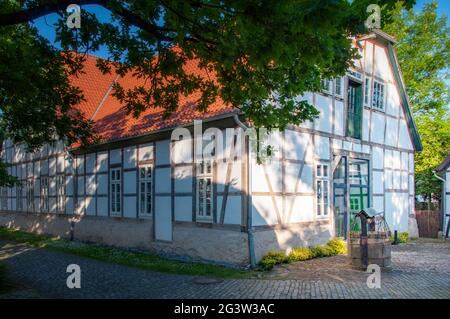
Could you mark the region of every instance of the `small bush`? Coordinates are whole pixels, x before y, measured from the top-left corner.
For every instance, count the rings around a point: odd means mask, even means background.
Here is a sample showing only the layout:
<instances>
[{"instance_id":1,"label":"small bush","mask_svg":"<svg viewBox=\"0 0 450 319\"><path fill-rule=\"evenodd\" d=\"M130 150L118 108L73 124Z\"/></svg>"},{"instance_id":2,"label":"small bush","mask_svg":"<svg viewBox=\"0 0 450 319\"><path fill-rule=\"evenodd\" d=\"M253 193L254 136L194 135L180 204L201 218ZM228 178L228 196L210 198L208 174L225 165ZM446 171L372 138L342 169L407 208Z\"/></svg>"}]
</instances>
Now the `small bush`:
<instances>
[{"instance_id":1,"label":"small bush","mask_svg":"<svg viewBox=\"0 0 450 319\"><path fill-rule=\"evenodd\" d=\"M262 269L266 270L270 270L271 269L277 264L285 263L289 262L288 258L283 252L279 251L272 251L270 252L269 252L263 257L259 263L259 265Z\"/></svg>"},{"instance_id":2,"label":"small bush","mask_svg":"<svg viewBox=\"0 0 450 319\"><path fill-rule=\"evenodd\" d=\"M335 254L344 254L347 252L347 248L346 244L343 240L339 238L334 238L336 239L330 239L332 240L328 241L327 246L331 247L334 250Z\"/></svg>"},{"instance_id":3,"label":"small bush","mask_svg":"<svg viewBox=\"0 0 450 319\"><path fill-rule=\"evenodd\" d=\"M313 258L313 255L310 248L302 247L297 247L299 248L294 248L291 252L288 257L290 262L303 261Z\"/></svg>"},{"instance_id":4,"label":"small bush","mask_svg":"<svg viewBox=\"0 0 450 319\"><path fill-rule=\"evenodd\" d=\"M409 233L407 232L402 232L398 233L398 242L396 243L407 243L409 240ZM393 243L394 241L394 236L392 233L390 239Z\"/></svg>"},{"instance_id":5,"label":"small bush","mask_svg":"<svg viewBox=\"0 0 450 319\"><path fill-rule=\"evenodd\" d=\"M312 247L311 250L313 257L314 258L323 257L327 257L335 255L333 248L330 247L326 245L320 245L318 246Z\"/></svg>"},{"instance_id":6,"label":"small bush","mask_svg":"<svg viewBox=\"0 0 450 319\"><path fill-rule=\"evenodd\" d=\"M346 253L347 248L345 242L341 239L331 239L326 245L322 245L308 248L306 247L300 247L294 248L287 257L283 252L279 251L270 251L263 257L259 263L260 268L263 270L270 270L277 264L308 260L313 258L324 257L332 256Z\"/></svg>"}]
</instances>

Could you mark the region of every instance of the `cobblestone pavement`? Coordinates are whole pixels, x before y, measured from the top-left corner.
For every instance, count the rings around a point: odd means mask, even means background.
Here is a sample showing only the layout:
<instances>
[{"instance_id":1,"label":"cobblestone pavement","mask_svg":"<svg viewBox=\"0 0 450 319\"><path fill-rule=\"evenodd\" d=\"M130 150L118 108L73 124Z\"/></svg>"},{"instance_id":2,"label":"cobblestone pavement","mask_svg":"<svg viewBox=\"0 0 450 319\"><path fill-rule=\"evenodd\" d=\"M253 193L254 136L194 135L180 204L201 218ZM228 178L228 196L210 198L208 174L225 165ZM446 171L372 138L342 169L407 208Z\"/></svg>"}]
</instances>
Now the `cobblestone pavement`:
<instances>
[{"instance_id":1,"label":"cobblestone pavement","mask_svg":"<svg viewBox=\"0 0 450 319\"><path fill-rule=\"evenodd\" d=\"M347 268L345 256L340 256L311 260L278 267L258 279L241 279L221 280L211 283L200 283L197 277L159 273L105 263L72 255L40 249L31 248L22 244L0 241L0 259L6 263L16 281L21 287L16 293L0 296L0 298L156 298L343 298L443 298L450 299L450 243L431 243L417 242L393 247L392 257L393 271L381 273L381 289L369 289L366 284L368 274ZM67 274L66 270L67 264L77 263L81 268L81 289L68 289L66 285Z\"/></svg>"}]
</instances>

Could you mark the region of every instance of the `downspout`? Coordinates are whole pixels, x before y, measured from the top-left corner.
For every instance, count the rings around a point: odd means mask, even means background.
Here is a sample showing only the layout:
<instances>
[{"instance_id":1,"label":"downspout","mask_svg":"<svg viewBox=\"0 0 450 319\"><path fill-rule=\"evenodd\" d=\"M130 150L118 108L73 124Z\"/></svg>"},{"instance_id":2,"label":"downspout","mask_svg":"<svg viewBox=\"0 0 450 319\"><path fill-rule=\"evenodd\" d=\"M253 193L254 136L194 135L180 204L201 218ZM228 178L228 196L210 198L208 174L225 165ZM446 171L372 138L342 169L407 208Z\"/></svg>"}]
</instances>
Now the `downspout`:
<instances>
[{"instance_id":1,"label":"downspout","mask_svg":"<svg viewBox=\"0 0 450 319\"><path fill-rule=\"evenodd\" d=\"M446 199L445 184L446 180L437 174L436 171L433 170L432 172L434 176L435 177L440 180L443 184L442 186L442 190L441 203L442 203L441 208L442 217L440 220L440 230L444 232L445 219L446 211Z\"/></svg>"},{"instance_id":2,"label":"downspout","mask_svg":"<svg viewBox=\"0 0 450 319\"><path fill-rule=\"evenodd\" d=\"M247 169L246 173L247 185L246 195L247 197L247 230L248 240L249 260L251 268L256 267L256 261L254 245L254 239L252 221L251 198L249 191L251 183L250 178L250 166L248 141L248 136L245 134L244 136L245 142ZM237 125L244 130L244 133L250 128L244 124L239 118L238 114L234 114L233 118Z\"/></svg>"}]
</instances>

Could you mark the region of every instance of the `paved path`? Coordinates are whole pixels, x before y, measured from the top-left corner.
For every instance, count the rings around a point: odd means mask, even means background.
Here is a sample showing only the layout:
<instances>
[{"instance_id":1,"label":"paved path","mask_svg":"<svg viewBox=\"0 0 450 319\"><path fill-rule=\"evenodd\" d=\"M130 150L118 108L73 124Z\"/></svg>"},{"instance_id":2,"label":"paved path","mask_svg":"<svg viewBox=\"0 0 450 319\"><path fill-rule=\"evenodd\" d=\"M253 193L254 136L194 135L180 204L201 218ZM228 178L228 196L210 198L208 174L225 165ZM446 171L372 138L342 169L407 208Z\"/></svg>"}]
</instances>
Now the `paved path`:
<instances>
[{"instance_id":1,"label":"paved path","mask_svg":"<svg viewBox=\"0 0 450 319\"><path fill-rule=\"evenodd\" d=\"M0 257L8 266L12 275L21 287L20 291L3 297L14 298L28 297L45 298L443 298L450 299L450 245L439 243L415 243L393 247L393 271L382 274L380 289L369 289L366 284L367 273L348 269L344 256L317 259L276 268L261 279L253 279L225 280L210 284L198 284L198 277L158 273L105 263L72 255L40 249L31 248L22 244L0 241ZM66 284L66 266L73 263L78 264L81 268L81 289L67 289Z\"/></svg>"}]
</instances>

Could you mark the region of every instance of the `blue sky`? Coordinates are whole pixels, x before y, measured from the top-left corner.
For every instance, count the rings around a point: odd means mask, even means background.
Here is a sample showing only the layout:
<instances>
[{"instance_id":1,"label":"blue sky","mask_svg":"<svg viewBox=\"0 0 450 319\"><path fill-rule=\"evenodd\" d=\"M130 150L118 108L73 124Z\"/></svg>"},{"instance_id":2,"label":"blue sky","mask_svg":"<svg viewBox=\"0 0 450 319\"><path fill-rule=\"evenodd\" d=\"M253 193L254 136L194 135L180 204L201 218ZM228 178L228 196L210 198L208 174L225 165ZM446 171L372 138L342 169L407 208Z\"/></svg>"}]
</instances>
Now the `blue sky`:
<instances>
[{"instance_id":1,"label":"blue sky","mask_svg":"<svg viewBox=\"0 0 450 319\"><path fill-rule=\"evenodd\" d=\"M35 24L42 35L49 39L53 43L55 38L55 33L54 28L52 25L57 19L57 14L53 14L35 20ZM95 14L101 20L110 18L109 11L99 6L93 5L87 5L82 7L83 10L87 10L90 12ZM450 14L450 0L437 0L438 4L438 12L440 15L445 14L448 21ZM415 10L419 10L422 8L423 4L431 2L433 0L416 0ZM101 57L107 57L107 52L105 48L103 48L98 51L92 53Z\"/></svg>"}]
</instances>

